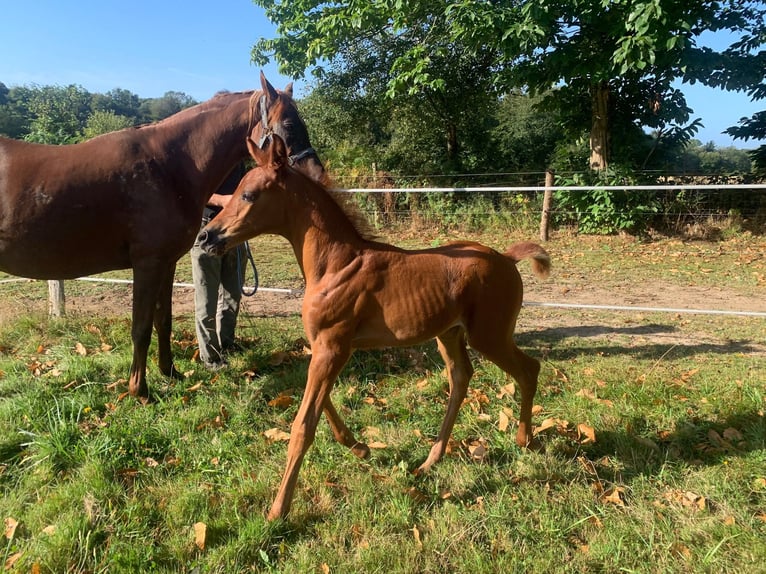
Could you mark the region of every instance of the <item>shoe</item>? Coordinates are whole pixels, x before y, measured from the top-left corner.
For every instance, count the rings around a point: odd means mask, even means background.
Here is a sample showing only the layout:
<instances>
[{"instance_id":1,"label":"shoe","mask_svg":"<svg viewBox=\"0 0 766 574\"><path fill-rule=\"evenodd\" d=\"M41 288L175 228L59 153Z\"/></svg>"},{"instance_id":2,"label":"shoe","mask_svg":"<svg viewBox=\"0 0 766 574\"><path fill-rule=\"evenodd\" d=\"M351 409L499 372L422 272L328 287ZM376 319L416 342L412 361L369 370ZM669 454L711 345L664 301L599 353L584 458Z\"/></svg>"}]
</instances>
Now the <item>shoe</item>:
<instances>
[{"instance_id":1,"label":"shoe","mask_svg":"<svg viewBox=\"0 0 766 574\"><path fill-rule=\"evenodd\" d=\"M225 344L222 349L222 353L238 353L244 351L244 347L240 343L235 341L235 342Z\"/></svg>"},{"instance_id":2,"label":"shoe","mask_svg":"<svg viewBox=\"0 0 766 574\"><path fill-rule=\"evenodd\" d=\"M206 369L211 372L216 372L228 367L228 363L224 360L219 361L209 362L203 363L205 368Z\"/></svg>"}]
</instances>

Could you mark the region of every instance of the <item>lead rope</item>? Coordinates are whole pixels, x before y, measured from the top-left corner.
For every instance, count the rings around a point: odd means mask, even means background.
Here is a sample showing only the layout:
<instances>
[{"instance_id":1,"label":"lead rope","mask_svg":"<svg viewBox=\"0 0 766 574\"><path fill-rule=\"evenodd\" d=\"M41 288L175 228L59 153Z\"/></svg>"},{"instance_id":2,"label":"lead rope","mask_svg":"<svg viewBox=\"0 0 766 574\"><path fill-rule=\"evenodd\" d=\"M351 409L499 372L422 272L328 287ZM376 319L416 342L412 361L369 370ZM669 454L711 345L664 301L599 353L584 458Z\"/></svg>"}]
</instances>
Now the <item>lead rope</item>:
<instances>
[{"instance_id":1,"label":"lead rope","mask_svg":"<svg viewBox=\"0 0 766 574\"><path fill-rule=\"evenodd\" d=\"M258 291L259 285L259 279L257 269L250 249L249 242L245 241L244 244L244 249L241 245L237 247L237 264L238 278L241 286L242 294L247 297L251 297ZM243 250L245 251L248 262L249 261L254 277L254 286L250 291L245 288L245 279L242 268L241 259Z\"/></svg>"}]
</instances>

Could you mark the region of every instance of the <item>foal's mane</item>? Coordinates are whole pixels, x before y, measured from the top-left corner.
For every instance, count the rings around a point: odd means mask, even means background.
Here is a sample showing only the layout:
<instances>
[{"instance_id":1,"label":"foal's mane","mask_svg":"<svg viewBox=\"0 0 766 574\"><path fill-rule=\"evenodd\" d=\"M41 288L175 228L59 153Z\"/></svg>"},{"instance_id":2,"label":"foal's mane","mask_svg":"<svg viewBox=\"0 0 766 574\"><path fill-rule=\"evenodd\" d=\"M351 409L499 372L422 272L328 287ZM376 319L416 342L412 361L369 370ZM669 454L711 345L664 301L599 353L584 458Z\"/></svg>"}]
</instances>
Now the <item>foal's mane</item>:
<instances>
[{"instance_id":1,"label":"foal's mane","mask_svg":"<svg viewBox=\"0 0 766 574\"><path fill-rule=\"evenodd\" d=\"M354 201L353 194L346 192L330 189L330 180L326 173L323 181L319 182L315 181L302 173L298 169L290 168L295 172L313 184L313 188L310 193L314 194L325 195L336 205L342 214L348 221L360 238L366 241L374 241L380 238L374 231L372 225L362 212L358 203Z\"/></svg>"}]
</instances>

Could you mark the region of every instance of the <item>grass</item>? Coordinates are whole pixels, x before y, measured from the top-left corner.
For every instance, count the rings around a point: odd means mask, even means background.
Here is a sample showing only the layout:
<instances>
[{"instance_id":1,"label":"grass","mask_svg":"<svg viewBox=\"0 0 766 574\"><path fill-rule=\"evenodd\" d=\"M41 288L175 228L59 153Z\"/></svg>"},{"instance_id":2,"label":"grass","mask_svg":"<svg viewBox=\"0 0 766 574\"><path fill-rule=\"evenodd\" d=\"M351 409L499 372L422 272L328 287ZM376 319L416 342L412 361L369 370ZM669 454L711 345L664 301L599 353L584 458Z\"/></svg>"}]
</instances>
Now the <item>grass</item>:
<instances>
[{"instance_id":1,"label":"grass","mask_svg":"<svg viewBox=\"0 0 766 574\"><path fill-rule=\"evenodd\" d=\"M288 432L302 393L308 361L299 317L243 317L248 335L244 350L230 357L230 368L212 375L194 363L189 317L175 321L174 352L183 380L164 379L152 363L148 375L156 401L147 408L124 396L131 351L127 314L77 315L55 321L36 311L0 325L0 518L6 521L0 560L10 572L295 572L766 572L766 422L764 418L766 326L761 318L580 313L572 328L572 312L533 307L522 310L518 344L543 362L535 417L546 452L522 452L512 441L518 405L509 382L495 366L476 357L473 386L458 419L449 453L425 478L410 473L425 459L446 407L446 379L435 346L356 353L335 388L333 398L351 430L375 447L370 460L360 461L335 442L324 421L303 466L289 519L271 524L264 520L283 471L286 444L274 431ZM753 243L738 237L735 244L645 243L560 237L550 245L556 261L618 275L638 259L648 262L645 278L668 277L670 268L689 269L695 280L730 284L744 294L760 292L758 260L748 266L740 260ZM295 279L297 268L282 246L265 243L256 253L261 276L282 286ZM703 273L692 264L701 250L708 259ZM615 257L627 244L631 255Z\"/></svg>"}]
</instances>

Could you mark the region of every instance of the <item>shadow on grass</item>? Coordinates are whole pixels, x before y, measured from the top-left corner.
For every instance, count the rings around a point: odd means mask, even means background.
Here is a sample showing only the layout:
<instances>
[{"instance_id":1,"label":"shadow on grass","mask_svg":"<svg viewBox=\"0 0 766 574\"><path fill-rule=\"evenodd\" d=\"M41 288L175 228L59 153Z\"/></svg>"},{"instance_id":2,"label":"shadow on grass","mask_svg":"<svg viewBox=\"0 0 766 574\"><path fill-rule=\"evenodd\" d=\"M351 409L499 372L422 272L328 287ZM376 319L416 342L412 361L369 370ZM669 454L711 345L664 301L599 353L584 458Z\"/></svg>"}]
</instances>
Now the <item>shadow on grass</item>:
<instances>
[{"instance_id":1,"label":"shadow on grass","mask_svg":"<svg viewBox=\"0 0 766 574\"><path fill-rule=\"evenodd\" d=\"M586 355L597 355L608 356L629 355L639 359L653 359L664 356L672 349L674 357L689 356L706 353L725 354L741 353L746 354L765 352L763 346L752 340L728 340L724 343L702 342L694 342L692 338L683 339L672 325L650 324L631 327L612 327L600 325L585 325L537 330L520 333L515 338L519 345L528 348L533 356L540 356L534 349L543 349L547 359L566 360ZM669 339L665 342L656 340L647 344L631 345L616 341L612 338L620 335L658 338L664 335ZM593 338L604 338L604 344L573 346L556 345L566 338L580 339Z\"/></svg>"},{"instance_id":2,"label":"shadow on grass","mask_svg":"<svg viewBox=\"0 0 766 574\"><path fill-rule=\"evenodd\" d=\"M653 476L659 474L667 464L679 463L694 466L716 466L734 458L745 456L753 452L762 452L766 446L766 419L761 412L753 411L738 411L728 415L722 421L696 417L679 419L674 426L675 430L656 436L647 436L640 433L643 421L637 420L628 425L638 432L596 430L598 441L592 444L581 446L579 451L590 460L603 460L610 458L619 464L618 474L624 482L639 476Z\"/></svg>"}]
</instances>

